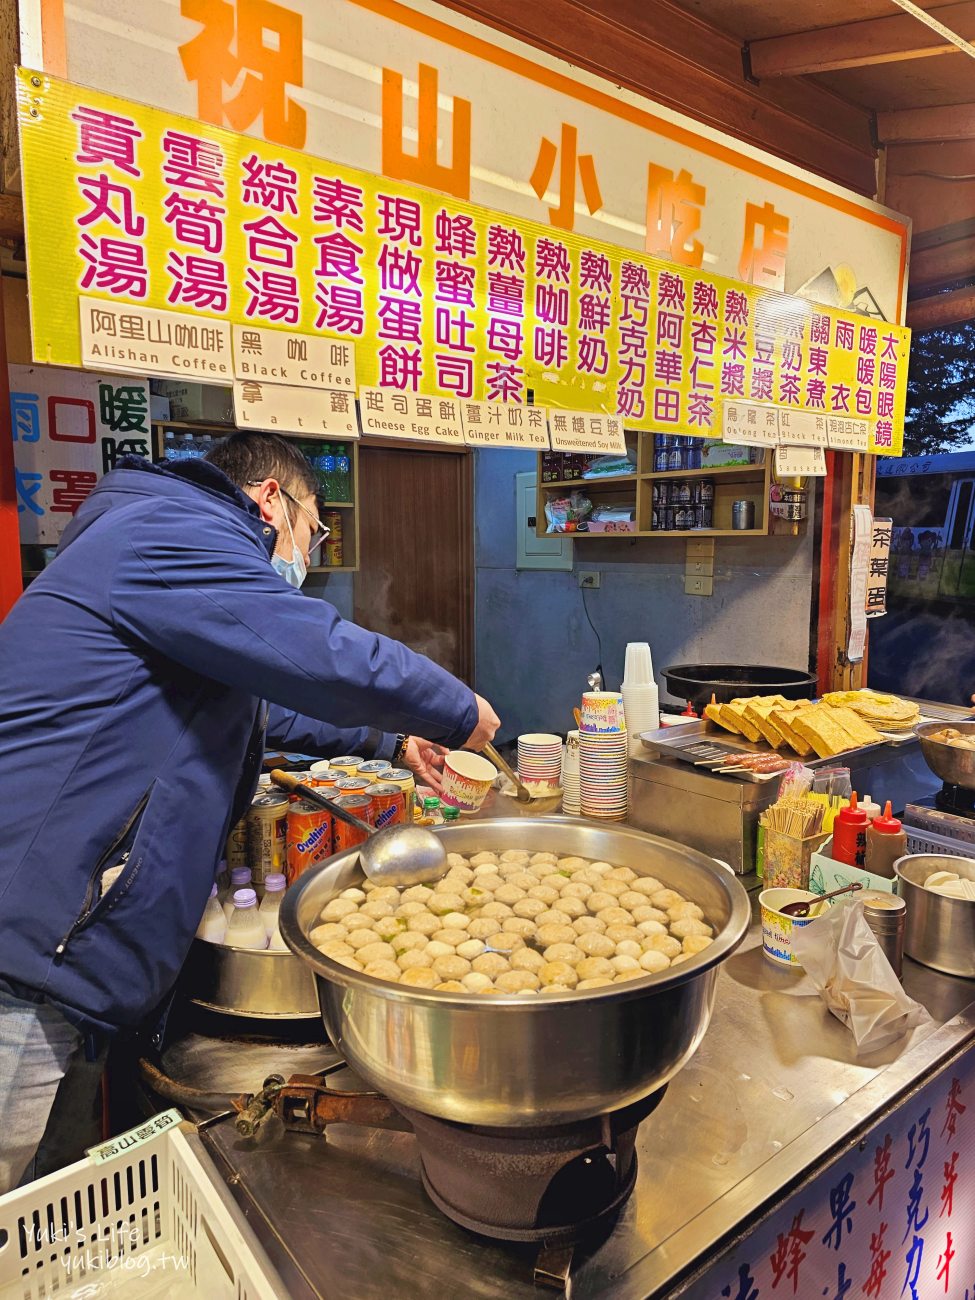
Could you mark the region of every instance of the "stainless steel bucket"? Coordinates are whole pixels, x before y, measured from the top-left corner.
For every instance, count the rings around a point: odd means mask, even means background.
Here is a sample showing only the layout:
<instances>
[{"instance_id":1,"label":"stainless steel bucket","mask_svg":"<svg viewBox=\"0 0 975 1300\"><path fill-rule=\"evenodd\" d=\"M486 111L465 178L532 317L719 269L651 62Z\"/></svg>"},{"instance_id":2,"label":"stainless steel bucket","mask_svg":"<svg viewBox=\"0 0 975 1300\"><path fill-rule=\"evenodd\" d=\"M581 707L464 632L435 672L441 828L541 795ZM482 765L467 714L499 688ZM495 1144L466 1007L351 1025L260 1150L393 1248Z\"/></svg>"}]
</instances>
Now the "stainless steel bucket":
<instances>
[{"instance_id":1,"label":"stainless steel bucket","mask_svg":"<svg viewBox=\"0 0 975 1300\"><path fill-rule=\"evenodd\" d=\"M182 986L191 1002L224 1015L269 1020L289 1020L320 1017L320 1010L314 976L305 963L288 951L264 951L222 946L194 939L182 976Z\"/></svg>"}]
</instances>

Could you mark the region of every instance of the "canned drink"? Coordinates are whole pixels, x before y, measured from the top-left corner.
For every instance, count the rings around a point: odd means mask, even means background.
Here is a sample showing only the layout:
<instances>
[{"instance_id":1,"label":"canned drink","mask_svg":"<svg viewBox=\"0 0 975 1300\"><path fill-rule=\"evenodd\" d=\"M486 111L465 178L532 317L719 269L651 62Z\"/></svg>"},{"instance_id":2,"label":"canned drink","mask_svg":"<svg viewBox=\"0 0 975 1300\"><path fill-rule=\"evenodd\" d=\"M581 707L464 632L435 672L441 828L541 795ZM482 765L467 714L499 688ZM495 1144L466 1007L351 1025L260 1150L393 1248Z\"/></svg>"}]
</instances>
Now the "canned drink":
<instances>
[{"instance_id":1,"label":"canned drink","mask_svg":"<svg viewBox=\"0 0 975 1300\"><path fill-rule=\"evenodd\" d=\"M350 776L355 775L359 768L366 760L360 756L345 756L330 760L330 766L331 770L340 776Z\"/></svg>"},{"instance_id":2,"label":"canned drink","mask_svg":"<svg viewBox=\"0 0 975 1300\"><path fill-rule=\"evenodd\" d=\"M343 521L342 512L335 510L324 511L322 518L322 523L330 529L330 540L341 542L343 539Z\"/></svg>"},{"instance_id":3,"label":"canned drink","mask_svg":"<svg viewBox=\"0 0 975 1300\"><path fill-rule=\"evenodd\" d=\"M356 775L339 779L336 784L335 788L338 794L361 794L367 792L371 784L368 777Z\"/></svg>"},{"instance_id":4,"label":"canned drink","mask_svg":"<svg viewBox=\"0 0 975 1300\"><path fill-rule=\"evenodd\" d=\"M248 867L247 833L247 819L246 815L231 829L226 843L225 854L226 863L228 872L236 868Z\"/></svg>"},{"instance_id":5,"label":"canned drink","mask_svg":"<svg viewBox=\"0 0 975 1300\"><path fill-rule=\"evenodd\" d=\"M391 768L384 774L383 783L394 784L402 789L405 799L405 819L407 824L412 823L416 804L416 786L414 774L408 769L397 769Z\"/></svg>"},{"instance_id":6,"label":"canned drink","mask_svg":"<svg viewBox=\"0 0 975 1300\"><path fill-rule=\"evenodd\" d=\"M714 497L714 481L710 479L700 479L695 481L694 488L694 505L703 504L708 505L713 503Z\"/></svg>"},{"instance_id":7,"label":"canned drink","mask_svg":"<svg viewBox=\"0 0 975 1300\"><path fill-rule=\"evenodd\" d=\"M373 823L378 830L393 825L405 823L405 815L406 801L404 791L395 783L377 782L370 787L369 794L373 815Z\"/></svg>"},{"instance_id":8,"label":"canned drink","mask_svg":"<svg viewBox=\"0 0 975 1300\"><path fill-rule=\"evenodd\" d=\"M334 852L338 853L363 843L367 837L364 832L335 817L333 827L333 838ZM368 795L357 794L339 795L335 801L337 805L344 808L369 824L373 825L373 813L371 800Z\"/></svg>"},{"instance_id":9,"label":"canned drink","mask_svg":"<svg viewBox=\"0 0 975 1300\"><path fill-rule=\"evenodd\" d=\"M696 470L702 468L703 461L702 456L701 440L696 437L688 437L688 445L685 451L685 469L692 470Z\"/></svg>"},{"instance_id":10,"label":"canned drink","mask_svg":"<svg viewBox=\"0 0 975 1300\"><path fill-rule=\"evenodd\" d=\"M309 771L309 775L316 776L321 776L328 775L331 770L331 763L327 760L319 760L311 764Z\"/></svg>"},{"instance_id":11,"label":"canned drink","mask_svg":"<svg viewBox=\"0 0 975 1300\"><path fill-rule=\"evenodd\" d=\"M689 481L685 480L673 485L672 494L672 500L673 504L682 506L693 504L693 490L692 485Z\"/></svg>"},{"instance_id":12,"label":"canned drink","mask_svg":"<svg viewBox=\"0 0 975 1300\"><path fill-rule=\"evenodd\" d=\"M654 472L666 472L669 468L669 453L666 448L660 448L654 452Z\"/></svg>"},{"instance_id":13,"label":"canned drink","mask_svg":"<svg viewBox=\"0 0 975 1300\"><path fill-rule=\"evenodd\" d=\"M334 791L339 780L348 778L343 778L340 773L318 775L312 774L305 775L302 780L303 784L316 788L320 788L327 792Z\"/></svg>"},{"instance_id":14,"label":"canned drink","mask_svg":"<svg viewBox=\"0 0 975 1300\"><path fill-rule=\"evenodd\" d=\"M674 517L674 508L670 506L664 506L659 509L659 531L668 531L673 530L674 526L673 515Z\"/></svg>"},{"instance_id":15,"label":"canned drink","mask_svg":"<svg viewBox=\"0 0 975 1300\"><path fill-rule=\"evenodd\" d=\"M667 449L671 449L679 445L679 439L677 435L661 433L656 436L655 445Z\"/></svg>"},{"instance_id":16,"label":"canned drink","mask_svg":"<svg viewBox=\"0 0 975 1300\"><path fill-rule=\"evenodd\" d=\"M253 887L262 892L266 875L273 873L286 873L287 861L287 815L290 804L288 795L273 793L256 795L247 816L247 839L248 865L251 871Z\"/></svg>"},{"instance_id":17,"label":"canned drink","mask_svg":"<svg viewBox=\"0 0 975 1300\"><path fill-rule=\"evenodd\" d=\"M387 760L371 760L364 763L360 766L356 775L360 777L364 777L372 781L381 780L385 780L385 775L391 768L391 763Z\"/></svg>"},{"instance_id":18,"label":"canned drink","mask_svg":"<svg viewBox=\"0 0 975 1300\"><path fill-rule=\"evenodd\" d=\"M666 484L658 480L653 482L652 487L652 505L655 507L664 503L666 492Z\"/></svg>"},{"instance_id":19,"label":"canned drink","mask_svg":"<svg viewBox=\"0 0 975 1300\"><path fill-rule=\"evenodd\" d=\"M687 506L679 506L674 509L674 521L673 526L675 531L687 531L694 527L694 508Z\"/></svg>"},{"instance_id":20,"label":"canned drink","mask_svg":"<svg viewBox=\"0 0 975 1300\"><path fill-rule=\"evenodd\" d=\"M694 514L695 518L694 527L702 529L711 529L713 526L713 505L702 503L694 506Z\"/></svg>"},{"instance_id":21,"label":"canned drink","mask_svg":"<svg viewBox=\"0 0 975 1300\"><path fill-rule=\"evenodd\" d=\"M675 447L668 452L666 469L671 472L678 471L684 469L684 455L682 449L678 447Z\"/></svg>"},{"instance_id":22,"label":"canned drink","mask_svg":"<svg viewBox=\"0 0 975 1300\"><path fill-rule=\"evenodd\" d=\"M300 800L290 806L287 817L287 880L289 885L311 866L331 856L333 837L333 818L329 812L308 801Z\"/></svg>"},{"instance_id":23,"label":"canned drink","mask_svg":"<svg viewBox=\"0 0 975 1300\"><path fill-rule=\"evenodd\" d=\"M341 538L336 539L330 536L325 542L324 546L326 567L341 567L344 563L344 545Z\"/></svg>"}]
</instances>

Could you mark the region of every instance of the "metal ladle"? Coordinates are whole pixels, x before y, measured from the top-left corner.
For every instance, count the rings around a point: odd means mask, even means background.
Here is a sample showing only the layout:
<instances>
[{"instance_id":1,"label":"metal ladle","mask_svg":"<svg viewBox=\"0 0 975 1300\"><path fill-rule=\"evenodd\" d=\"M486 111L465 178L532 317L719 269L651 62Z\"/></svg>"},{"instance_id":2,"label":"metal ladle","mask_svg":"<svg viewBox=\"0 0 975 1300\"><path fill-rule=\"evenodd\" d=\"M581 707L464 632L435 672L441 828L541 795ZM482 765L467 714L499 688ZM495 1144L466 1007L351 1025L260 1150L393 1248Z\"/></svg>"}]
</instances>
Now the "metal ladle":
<instances>
[{"instance_id":1,"label":"metal ladle","mask_svg":"<svg viewBox=\"0 0 975 1300\"><path fill-rule=\"evenodd\" d=\"M440 880L447 870L446 852L439 838L424 827L408 825L396 825L379 830L320 793L318 789L301 783L299 776L275 768L271 773L271 779L277 785L327 810L334 816L358 829L368 837L359 847L359 861L365 876L374 883L389 886L424 884Z\"/></svg>"},{"instance_id":2,"label":"metal ladle","mask_svg":"<svg viewBox=\"0 0 975 1300\"><path fill-rule=\"evenodd\" d=\"M812 907L818 907L822 903L839 895L858 891L863 888L862 883L854 882L843 887L809 900L805 900L787 904L778 909L780 914L796 918L803 918L808 916Z\"/></svg>"}]
</instances>

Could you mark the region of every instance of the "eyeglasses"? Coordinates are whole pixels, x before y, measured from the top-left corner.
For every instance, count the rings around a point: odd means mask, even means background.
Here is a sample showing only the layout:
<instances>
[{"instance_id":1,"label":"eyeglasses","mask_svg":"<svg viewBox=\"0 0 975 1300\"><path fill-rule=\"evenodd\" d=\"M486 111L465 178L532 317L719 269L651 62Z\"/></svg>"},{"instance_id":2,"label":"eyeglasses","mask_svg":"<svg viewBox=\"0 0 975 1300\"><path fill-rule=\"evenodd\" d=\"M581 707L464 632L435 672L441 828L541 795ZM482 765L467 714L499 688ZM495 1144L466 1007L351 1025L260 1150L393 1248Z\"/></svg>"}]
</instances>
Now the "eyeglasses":
<instances>
[{"instance_id":1,"label":"eyeglasses","mask_svg":"<svg viewBox=\"0 0 975 1300\"><path fill-rule=\"evenodd\" d=\"M309 546L309 557L319 548L330 535L330 528L322 523L320 519L309 510L295 497L285 489L279 485L279 490L281 494L289 499L308 519L311 526L311 538ZM261 481L249 481L245 486L261 486Z\"/></svg>"}]
</instances>

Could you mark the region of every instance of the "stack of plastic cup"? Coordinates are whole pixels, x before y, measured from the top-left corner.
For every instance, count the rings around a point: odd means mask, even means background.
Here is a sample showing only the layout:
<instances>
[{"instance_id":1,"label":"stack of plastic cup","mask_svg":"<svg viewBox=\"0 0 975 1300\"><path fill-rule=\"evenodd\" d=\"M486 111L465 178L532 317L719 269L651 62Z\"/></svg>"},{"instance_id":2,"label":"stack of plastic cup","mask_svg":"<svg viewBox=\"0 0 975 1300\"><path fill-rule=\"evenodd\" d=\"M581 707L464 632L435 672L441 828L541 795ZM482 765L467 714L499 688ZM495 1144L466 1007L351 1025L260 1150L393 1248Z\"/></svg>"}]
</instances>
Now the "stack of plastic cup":
<instances>
[{"instance_id":1,"label":"stack of plastic cup","mask_svg":"<svg viewBox=\"0 0 975 1300\"><path fill-rule=\"evenodd\" d=\"M566 746L563 752L561 777L563 792L562 810L565 814L578 816L581 810L580 767L580 734L577 729L567 732Z\"/></svg>"},{"instance_id":2,"label":"stack of plastic cup","mask_svg":"<svg viewBox=\"0 0 975 1300\"><path fill-rule=\"evenodd\" d=\"M659 692L653 677L651 650L647 643L629 643L626 648L624 678L622 685L622 693L629 738L629 751L632 756L642 751L641 733L658 729L660 725L659 704Z\"/></svg>"},{"instance_id":3,"label":"stack of plastic cup","mask_svg":"<svg viewBox=\"0 0 975 1300\"><path fill-rule=\"evenodd\" d=\"M594 692L583 695L579 741L580 787L580 805L583 816L609 820L623 820L627 812L628 778L628 752L626 723L621 695L617 692Z\"/></svg>"}]
</instances>

